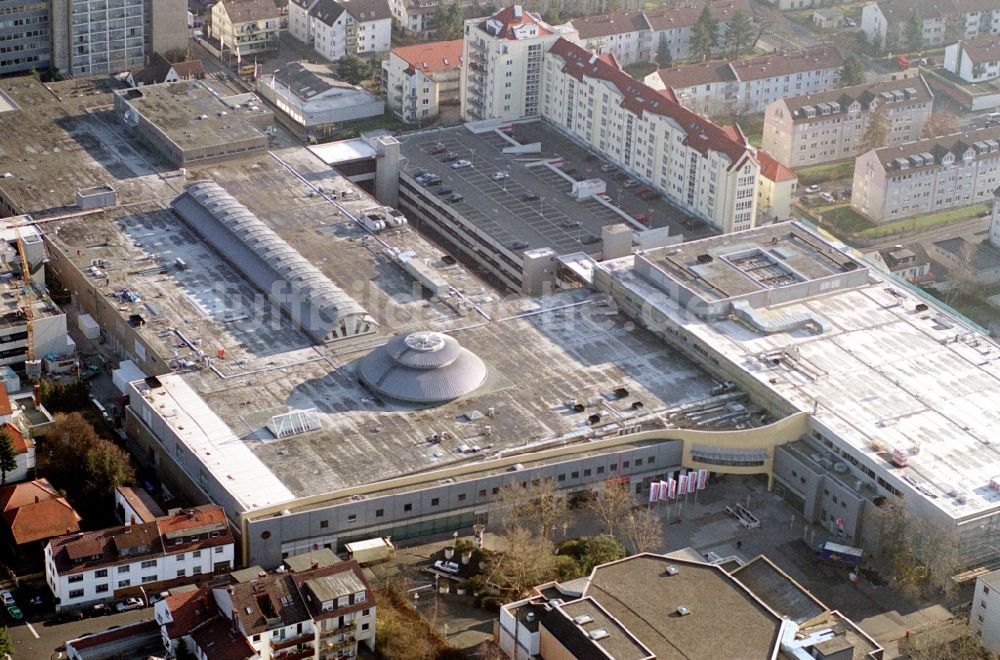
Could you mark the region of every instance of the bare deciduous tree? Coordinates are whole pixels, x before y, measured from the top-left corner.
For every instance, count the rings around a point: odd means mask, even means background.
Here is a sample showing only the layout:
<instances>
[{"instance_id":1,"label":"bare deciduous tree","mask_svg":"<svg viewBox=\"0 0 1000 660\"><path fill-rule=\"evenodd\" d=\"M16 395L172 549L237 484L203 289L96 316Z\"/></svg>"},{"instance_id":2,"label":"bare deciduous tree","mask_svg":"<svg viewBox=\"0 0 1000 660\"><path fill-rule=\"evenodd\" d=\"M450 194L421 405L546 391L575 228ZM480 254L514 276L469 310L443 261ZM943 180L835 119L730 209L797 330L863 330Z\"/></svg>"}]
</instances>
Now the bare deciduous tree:
<instances>
[{"instance_id":1,"label":"bare deciduous tree","mask_svg":"<svg viewBox=\"0 0 1000 660\"><path fill-rule=\"evenodd\" d=\"M658 551L663 543L663 528L661 520L656 511L649 507L643 507L629 511L626 515L621 526L625 543L633 553L654 552Z\"/></svg>"},{"instance_id":2,"label":"bare deciduous tree","mask_svg":"<svg viewBox=\"0 0 1000 660\"><path fill-rule=\"evenodd\" d=\"M626 514L635 506L636 502L629 490L629 485L623 482L610 480L605 482L590 504L592 512L604 526L604 532L609 535L614 536L617 527L623 520Z\"/></svg>"}]
</instances>

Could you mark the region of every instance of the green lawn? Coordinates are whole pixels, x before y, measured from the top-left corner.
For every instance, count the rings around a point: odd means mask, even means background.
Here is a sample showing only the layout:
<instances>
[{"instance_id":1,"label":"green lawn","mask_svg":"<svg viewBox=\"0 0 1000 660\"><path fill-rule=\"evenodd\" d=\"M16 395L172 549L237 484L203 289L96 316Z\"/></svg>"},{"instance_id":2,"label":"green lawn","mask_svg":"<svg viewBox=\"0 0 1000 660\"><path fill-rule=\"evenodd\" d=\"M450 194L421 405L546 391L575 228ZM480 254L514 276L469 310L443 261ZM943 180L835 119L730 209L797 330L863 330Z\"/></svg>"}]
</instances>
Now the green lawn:
<instances>
[{"instance_id":1,"label":"green lawn","mask_svg":"<svg viewBox=\"0 0 1000 660\"><path fill-rule=\"evenodd\" d=\"M839 179L849 178L853 177L854 164L854 160L843 161L812 166L796 168L795 171L798 177L799 187L804 187L809 185L825 183Z\"/></svg>"},{"instance_id":2,"label":"green lawn","mask_svg":"<svg viewBox=\"0 0 1000 660\"><path fill-rule=\"evenodd\" d=\"M962 219L970 218L989 211L990 206L985 204L968 206L902 220L865 229L858 234L858 238L877 238L903 232L929 228L938 225Z\"/></svg>"},{"instance_id":3,"label":"green lawn","mask_svg":"<svg viewBox=\"0 0 1000 660\"><path fill-rule=\"evenodd\" d=\"M624 67L624 70L635 79L641 81L648 75L656 71L658 67L653 63L637 63Z\"/></svg>"},{"instance_id":4,"label":"green lawn","mask_svg":"<svg viewBox=\"0 0 1000 660\"><path fill-rule=\"evenodd\" d=\"M761 113L760 115L728 116L719 116L711 118L717 125L723 125L738 124L750 143L759 147L762 141L762 137L764 117Z\"/></svg>"},{"instance_id":5,"label":"green lawn","mask_svg":"<svg viewBox=\"0 0 1000 660\"><path fill-rule=\"evenodd\" d=\"M835 206L830 206L812 210L812 215L820 217L820 224L839 237L844 238L873 228L872 222L852 209L850 204Z\"/></svg>"}]
</instances>

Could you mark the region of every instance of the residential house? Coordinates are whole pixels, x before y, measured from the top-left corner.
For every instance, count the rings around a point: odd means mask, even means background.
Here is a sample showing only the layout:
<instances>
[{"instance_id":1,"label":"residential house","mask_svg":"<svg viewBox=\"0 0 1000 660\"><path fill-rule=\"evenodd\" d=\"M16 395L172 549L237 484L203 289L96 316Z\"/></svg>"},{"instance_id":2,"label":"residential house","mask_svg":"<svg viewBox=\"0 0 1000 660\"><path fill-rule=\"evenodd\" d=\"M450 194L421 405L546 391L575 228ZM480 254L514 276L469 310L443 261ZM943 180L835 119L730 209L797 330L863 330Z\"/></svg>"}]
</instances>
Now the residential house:
<instances>
[{"instance_id":1,"label":"residential house","mask_svg":"<svg viewBox=\"0 0 1000 660\"><path fill-rule=\"evenodd\" d=\"M570 26L554 27L544 22L539 15L526 10L520 5L511 5L488 18L466 21L460 89L462 116L464 120L500 119L507 120L539 115L541 107L543 55L562 35L575 40L576 34Z\"/></svg>"},{"instance_id":2,"label":"residential house","mask_svg":"<svg viewBox=\"0 0 1000 660\"><path fill-rule=\"evenodd\" d=\"M144 489L127 486L116 486L115 491L115 502L117 518L124 524L128 525L153 522L157 519L166 515L161 508Z\"/></svg>"},{"instance_id":3,"label":"residential house","mask_svg":"<svg viewBox=\"0 0 1000 660\"><path fill-rule=\"evenodd\" d=\"M919 282L925 279L930 271L930 261L925 258L919 258L916 252L908 248L896 246L882 250L877 253L887 270L897 276L912 282Z\"/></svg>"},{"instance_id":4,"label":"residential house","mask_svg":"<svg viewBox=\"0 0 1000 660\"><path fill-rule=\"evenodd\" d=\"M373 650L375 643L375 602L373 593L359 565L354 560L294 573L282 572L266 574L225 587L203 587L195 591L173 595L156 604L155 620L161 627L164 644L174 651L181 643L200 658L241 660L245 658L275 659L282 658L352 658L357 656L360 642Z\"/></svg>"},{"instance_id":5,"label":"residential house","mask_svg":"<svg viewBox=\"0 0 1000 660\"><path fill-rule=\"evenodd\" d=\"M361 87L338 79L329 65L304 62L288 62L270 74L257 78L257 92L284 112L308 136L327 136L343 123L374 117L381 117L384 113L384 103L380 98Z\"/></svg>"},{"instance_id":6,"label":"residential house","mask_svg":"<svg viewBox=\"0 0 1000 660\"><path fill-rule=\"evenodd\" d=\"M696 112L713 116L764 112L767 104L786 96L795 96L830 90L838 87L840 72L844 59L835 47L819 46L799 51L775 53L747 59L721 63L709 62L659 70L647 76L645 82L655 89L670 89L682 105Z\"/></svg>"},{"instance_id":7,"label":"residential house","mask_svg":"<svg viewBox=\"0 0 1000 660\"><path fill-rule=\"evenodd\" d=\"M317 0L308 8L310 24L307 32L316 51L327 59L338 60L348 54L355 55L380 52L388 52L391 48L391 15L387 0Z\"/></svg>"},{"instance_id":8,"label":"residential house","mask_svg":"<svg viewBox=\"0 0 1000 660\"><path fill-rule=\"evenodd\" d=\"M869 151L859 156L855 162L853 182L852 208L879 224L927 213L992 201L1000 180L1000 126L965 133L923 140Z\"/></svg>"},{"instance_id":9,"label":"residential house","mask_svg":"<svg viewBox=\"0 0 1000 660\"><path fill-rule=\"evenodd\" d=\"M0 384L0 428L10 436L16 457L16 466L5 474L5 484L11 484L23 481L34 475L36 464L36 450L35 443L31 436L29 422L20 405L16 402L12 402L7 392L7 384L14 386L9 380L6 384Z\"/></svg>"},{"instance_id":10,"label":"residential house","mask_svg":"<svg viewBox=\"0 0 1000 660\"><path fill-rule=\"evenodd\" d=\"M838 28L842 26L844 18L843 11L833 8L821 8L814 10L812 17L812 22L819 29L824 30Z\"/></svg>"},{"instance_id":11,"label":"residential house","mask_svg":"<svg viewBox=\"0 0 1000 660\"><path fill-rule=\"evenodd\" d=\"M944 68L968 83L978 83L988 81L1000 77L1000 35L988 35L952 44L945 49Z\"/></svg>"},{"instance_id":12,"label":"residential house","mask_svg":"<svg viewBox=\"0 0 1000 660\"><path fill-rule=\"evenodd\" d=\"M981 35L1000 34L1000 7L992 0L880 0L864 6L862 13L861 28L869 41L889 50L906 50L905 31L912 13L916 12L922 23L922 48L932 48Z\"/></svg>"},{"instance_id":13,"label":"residential house","mask_svg":"<svg viewBox=\"0 0 1000 660\"><path fill-rule=\"evenodd\" d=\"M435 21L436 11L442 0L388 0L392 16L393 25L404 34L414 34L426 39L430 39L437 28ZM469 11L477 11L475 0L456 0L467 16ZM447 4L452 0L443 0Z\"/></svg>"},{"instance_id":14,"label":"residential house","mask_svg":"<svg viewBox=\"0 0 1000 660\"><path fill-rule=\"evenodd\" d=\"M158 53L154 53L143 68L133 71L129 71L126 76L126 81L130 87L138 87L146 85L170 82L177 82L181 80L201 79L205 78L205 70L201 60L194 60L172 63Z\"/></svg>"},{"instance_id":15,"label":"residential house","mask_svg":"<svg viewBox=\"0 0 1000 660\"><path fill-rule=\"evenodd\" d=\"M41 478L30 481L6 486L0 489L0 510L7 525L10 540L20 553L26 554L33 553L51 538L78 531L81 518L65 498L60 495L47 479Z\"/></svg>"},{"instance_id":16,"label":"residential house","mask_svg":"<svg viewBox=\"0 0 1000 660\"><path fill-rule=\"evenodd\" d=\"M234 568L234 540L223 508L213 505L205 505L189 509L175 510L168 515L149 522L66 535L51 539L44 549L46 580L55 598L57 609L73 608L96 602L116 600L123 597L155 592L173 586L195 582L220 573L227 573Z\"/></svg>"},{"instance_id":17,"label":"residential house","mask_svg":"<svg viewBox=\"0 0 1000 660\"><path fill-rule=\"evenodd\" d=\"M764 150L758 150L756 154L760 169L757 197L757 210L762 220L779 221L790 218L792 200L794 199L798 181L796 174Z\"/></svg>"},{"instance_id":18,"label":"residential house","mask_svg":"<svg viewBox=\"0 0 1000 660\"><path fill-rule=\"evenodd\" d=\"M881 107L889 123L888 144L896 145L921 139L924 126L932 113L933 93L922 76L891 81L864 84L805 95L798 95L780 99L769 104L765 111L762 146L779 160L793 168L852 158L860 153L864 137L876 110Z\"/></svg>"},{"instance_id":19,"label":"residential house","mask_svg":"<svg viewBox=\"0 0 1000 660\"><path fill-rule=\"evenodd\" d=\"M238 54L240 59L257 54L276 50L278 48L281 23L280 11L272 0L220 0L212 6L210 39L219 42L221 51L229 50L235 58Z\"/></svg>"},{"instance_id":20,"label":"residential house","mask_svg":"<svg viewBox=\"0 0 1000 660\"><path fill-rule=\"evenodd\" d=\"M749 229L755 225L759 167L751 147L737 126L722 127L686 109L667 96L632 78L609 57L594 55L567 39L559 39L545 55L542 116L565 133L597 150L603 157L656 188L674 204L725 232Z\"/></svg>"},{"instance_id":21,"label":"residential house","mask_svg":"<svg viewBox=\"0 0 1000 660\"><path fill-rule=\"evenodd\" d=\"M433 42L392 49L387 59L382 62L382 85L386 100L391 110L405 122L424 122L436 119L442 105L459 105L460 99L463 41L459 40Z\"/></svg>"},{"instance_id":22,"label":"residential house","mask_svg":"<svg viewBox=\"0 0 1000 660\"><path fill-rule=\"evenodd\" d=\"M669 555L641 554L595 567L587 579L538 585L529 597L501 606L498 630L500 648L513 660L562 660L568 658L629 658L647 660L654 658L809 658L881 660L883 649L848 618L824 604L763 556L729 569L705 562L695 550L685 550Z\"/></svg>"}]
</instances>

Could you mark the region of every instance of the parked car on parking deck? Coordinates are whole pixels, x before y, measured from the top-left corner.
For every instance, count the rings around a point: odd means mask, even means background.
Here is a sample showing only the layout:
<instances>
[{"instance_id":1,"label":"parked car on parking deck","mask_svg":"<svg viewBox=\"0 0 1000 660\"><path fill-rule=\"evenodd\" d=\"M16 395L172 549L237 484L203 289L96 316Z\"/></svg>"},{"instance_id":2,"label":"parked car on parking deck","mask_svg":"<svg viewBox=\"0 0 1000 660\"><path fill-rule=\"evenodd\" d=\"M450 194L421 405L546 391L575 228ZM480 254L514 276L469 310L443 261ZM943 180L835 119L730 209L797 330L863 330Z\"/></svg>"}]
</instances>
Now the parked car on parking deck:
<instances>
[{"instance_id":1,"label":"parked car on parking deck","mask_svg":"<svg viewBox=\"0 0 1000 660\"><path fill-rule=\"evenodd\" d=\"M140 609L144 607L142 600L137 597L129 597L115 604L115 610L118 612L125 612Z\"/></svg>"},{"instance_id":2,"label":"parked car on parking deck","mask_svg":"<svg viewBox=\"0 0 1000 660\"><path fill-rule=\"evenodd\" d=\"M464 159L460 159L452 163L450 166L453 169L460 169L469 167L473 164L469 161Z\"/></svg>"}]
</instances>

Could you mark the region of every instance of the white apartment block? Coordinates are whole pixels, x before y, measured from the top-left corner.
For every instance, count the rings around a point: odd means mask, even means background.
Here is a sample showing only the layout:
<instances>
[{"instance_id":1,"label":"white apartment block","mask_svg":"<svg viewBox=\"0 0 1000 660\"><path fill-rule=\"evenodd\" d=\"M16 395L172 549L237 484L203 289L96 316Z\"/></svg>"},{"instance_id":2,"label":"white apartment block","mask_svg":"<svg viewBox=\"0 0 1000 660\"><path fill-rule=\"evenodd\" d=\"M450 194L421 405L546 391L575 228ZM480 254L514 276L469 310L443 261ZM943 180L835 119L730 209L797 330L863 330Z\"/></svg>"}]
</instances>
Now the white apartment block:
<instances>
[{"instance_id":1,"label":"white apartment block","mask_svg":"<svg viewBox=\"0 0 1000 660\"><path fill-rule=\"evenodd\" d=\"M55 598L57 609L73 608L97 602L116 600L123 597L155 593L166 588L231 571L234 566L234 541L223 509L213 504L177 512L151 522L67 535L51 539L45 548L46 580Z\"/></svg>"},{"instance_id":2,"label":"white apartment block","mask_svg":"<svg viewBox=\"0 0 1000 660\"><path fill-rule=\"evenodd\" d=\"M876 223L883 223L909 217L993 200L995 191L1000 183L1000 126L966 133L930 139L869 151L856 159L853 182L852 207Z\"/></svg>"},{"instance_id":3,"label":"white apartment block","mask_svg":"<svg viewBox=\"0 0 1000 660\"><path fill-rule=\"evenodd\" d=\"M502 10L490 18L466 21L460 89L462 116L465 121L488 119L512 120L540 114L543 55L562 35L575 40L577 34L567 26L555 27L548 25L536 14L526 11L519 5L513 5Z\"/></svg>"},{"instance_id":4,"label":"white apartment block","mask_svg":"<svg viewBox=\"0 0 1000 660\"><path fill-rule=\"evenodd\" d=\"M336 61L348 54L355 55L389 51L391 47L392 20L387 0L292 0L289 4L289 31L296 39L311 44L318 53L327 59Z\"/></svg>"},{"instance_id":5,"label":"white apartment block","mask_svg":"<svg viewBox=\"0 0 1000 660\"><path fill-rule=\"evenodd\" d=\"M545 56L542 115L557 127L660 190L675 204L706 220L726 233L752 228L755 224L759 167L752 150L736 126L723 128L693 113L634 79L606 58L595 56L568 40L560 39Z\"/></svg>"},{"instance_id":6,"label":"white apartment block","mask_svg":"<svg viewBox=\"0 0 1000 660\"><path fill-rule=\"evenodd\" d=\"M960 41L945 48L944 68L968 83L976 83L988 81L1000 77L1000 35L988 35L965 41Z\"/></svg>"},{"instance_id":7,"label":"white apartment block","mask_svg":"<svg viewBox=\"0 0 1000 660\"><path fill-rule=\"evenodd\" d=\"M969 625L974 634L979 637L984 647L993 655L1000 654L1000 569L977 577L974 595L971 608Z\"/></svg>"},{"instance_id":8,"label":"white apartment block","mask_svg":"<svg viewBox=\"0 0 1000 660\"><path fill-rule=\"evenodd\" d=\"M777 53L731 62L696 64L660 70L648 75L643 82L657 90L670 89L681 104L697 113L712 116L764 112L767 105L783 97L824 92L838 87L843 58L834 47L821 46L799 51Z\"/></svg>"},{"instance_id":9,"label":"white apartment block","mask_svg":"<svg viewBox=\"0 0 1000 660\"><path fill-rule=\"evenodd\" d=\"M994 200L992 209L990 230L989 235L989 242L995 247L1000 248L1000 185L994 192Z\"/></svg>"},{"instance_id":10,"label":"white apartment block","mask_svg":"<svg viewBox=\"0 0 1000 660\"><path fill-rule=\"evenodd\" d=\"M463 40L456 40L425 43L393 49L388 57L382 64L382 80L386 101L393 113L407 123L430 121L437 117L441 104L458 104L460 100L460 83L462 66Z\"/></svg>"},{"instance_id":11,"label":"white apartment block","mask_svg":"<svg viewBox=\"0 0 1000 660\"><path fill-rule=\"evenodd\" d=\"M374 650L376 606L373 593L359 565L351 561L301 572L285 572L261 575L249 581L173 595L156 604L155 620L160 626L165 645L175 651L182 644L198 657L207 660L218 657L241 657L268 660L285 658L325 660L357 657L359 642Z\"/></svg>"},{"instance_id":12,"label":"white apartment block","mask_svg":"<svg viewBox=\"0 0 1000 660\"><path fill-rule=\"evenodd\" d=\"M620 65L625 66L641 62L654 62L656 57L661 35L665 36L673 60L692 58L690 47L691 32L706 4L719 22L719 34L723 35L729 18L738 9L749 15L753 15L747 0L716 0L708 2L686 2L673 7L638 11L627 11L575 19L570 24L579 34L579 42L588 50L602 54L613 54Z\"/></svg>"},{"instance_id":13,"label":"white apartment block","mask_svg":"<svg viewBox=\"0 0 1000 660\"><path fill-rule=\"evenodd\" d=\"M992 0L882 0L864 6L862 13L861 29L869 40L885 48L903 50L905 46L904 34L908 20L914 8L923 23L923 48L938 47L955 40L970 39L979 35L1000 34L1000 6Z\"/></svg>"},{"instance_id":14,"label":"white apartment block","mask_svg":"<svg viewBox=\"0 0 1000 660\"><path fill-rule=\"evenodd\" d=\"M759 177L757 197L757 210L763 222L788 220L791 216L791 207L798 184L797 175L790 169L761 148L757 153L757 159L759 166Z\"/></svg>"},{"instance_id":15,"label":"white apartment block","mask_svg":"<svg viewBox=\"0 0 1000 660\"><path fill-rule=\"evenodd\" d=\"M842 88L815 94L782 98L769 104L765 111L762 147L783 163L793 168L830 162L855 157L862 148L863 139L876 108L883 106L890 125L889 144L896 145L921 139L924 125L932 114L933 94L922 76Z\"/></svg>"}]
</instances>

